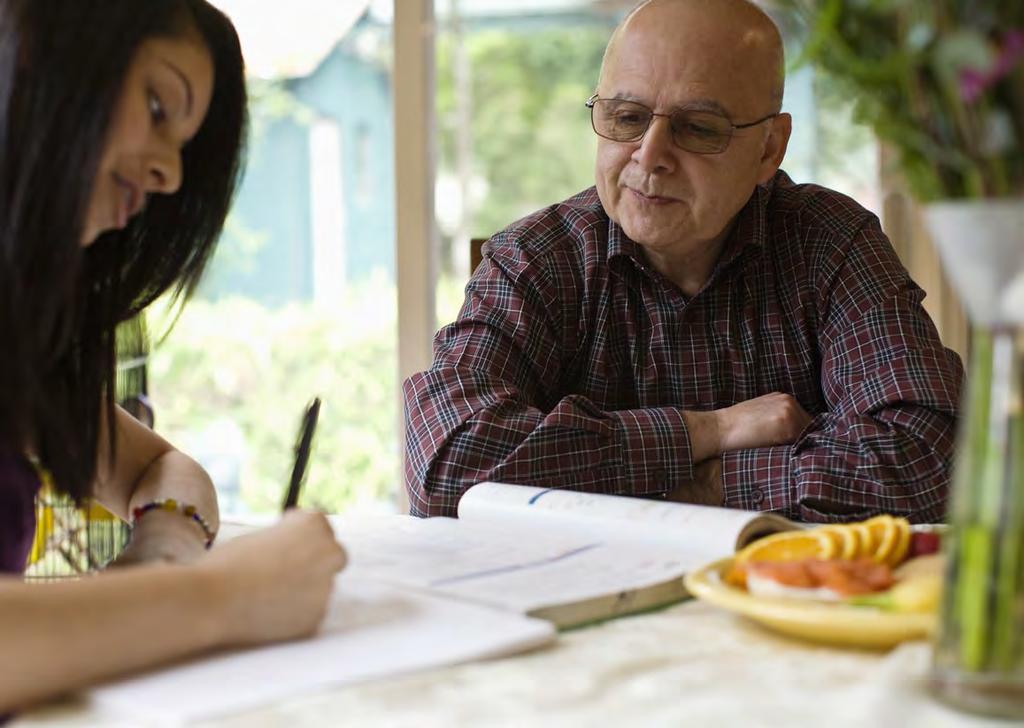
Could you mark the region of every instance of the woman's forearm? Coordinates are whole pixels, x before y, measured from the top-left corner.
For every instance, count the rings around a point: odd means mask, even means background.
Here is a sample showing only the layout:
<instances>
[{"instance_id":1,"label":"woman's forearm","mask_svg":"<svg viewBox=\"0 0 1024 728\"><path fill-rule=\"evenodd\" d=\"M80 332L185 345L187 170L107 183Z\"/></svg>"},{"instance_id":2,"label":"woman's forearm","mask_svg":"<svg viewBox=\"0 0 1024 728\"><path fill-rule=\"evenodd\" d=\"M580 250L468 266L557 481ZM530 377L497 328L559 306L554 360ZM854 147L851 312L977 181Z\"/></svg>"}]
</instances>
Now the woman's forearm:
<instances>
[{"instance_id":1,"label":"woman's forearm","mask_svg":"<svg viewBox=\"0 0 1024 728\"><path fill-rule=\"evenodd\" d=\"M156 564L73 581L32 585L15 578L0 579L0 674L0 713L21 708L41 699L140 668L211 649L220 643L224 627L224 609L205 571L199 568Z\"/></svg>"},{"instance_id":2,"label":"woman's forearm","mask_svg":"<svg viewBox=\"0 0 1024 728\"><path fill-rule=\"evenodd\" d=\"M170 498L195 506L197 511L207 522L215 533L219 528L219 513L215 490L212 482L207 473L194 460L177 450L170 450L157 458L146 468L129 497L128 508L129 514L133 508L142 506L150 502Z\"/></svg>"},{"instance_id":3,"label":"woman's forearm","mask_svg":"<svg viewBox=\"0 0 1024 728\"><path fill-rule=\"evenodd\" d=\"M123 410L116 408L116 459L112 462L107 458L108 444L106 423L102 422L97 476L93 488L93 496L112 512L124 519L130 518L131 509L153 501L168 498L193 505L215 532L220 522L214 487L207 473L193 460Z\"/></svg>"},{"instance_id":4,"label":"woman's forearm","mask_svg":"<svg viewBox=\"0 0 1024 728\"><path fill-rule=\"evenodd\" d=\"M12 577L0 578L0 714L87 684L216 648L254 645L312 635L323 617L337 572L346 564L345 552L335 540L331 526L322 514L292 510L275 526L229 540L187 565L162 564L131 567L73 581L31 585Z\"/></svg>"}]
</instances>

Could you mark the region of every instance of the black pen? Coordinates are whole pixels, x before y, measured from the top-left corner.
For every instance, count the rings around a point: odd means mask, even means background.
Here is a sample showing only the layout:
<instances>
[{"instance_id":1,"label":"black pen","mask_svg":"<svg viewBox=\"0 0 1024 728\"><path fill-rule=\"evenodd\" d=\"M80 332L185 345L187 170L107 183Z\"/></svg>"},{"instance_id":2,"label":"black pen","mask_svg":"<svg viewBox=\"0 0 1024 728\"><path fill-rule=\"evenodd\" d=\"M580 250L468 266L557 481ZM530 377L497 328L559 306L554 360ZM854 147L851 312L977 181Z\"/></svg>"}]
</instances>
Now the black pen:
<instances>
[{"instance_id":1,"label":"black pen","mask_svg":"<svg viewBox=\"0 0 1024 728\"><path fill-rule=\"evenodd\" d=\"M309 458L313 437L316 427L321 401L318 396L308 406L303 417L295 451L295 460L287 493L281 510L286 510L296 507Z\"/></svg>"}]
</instances>

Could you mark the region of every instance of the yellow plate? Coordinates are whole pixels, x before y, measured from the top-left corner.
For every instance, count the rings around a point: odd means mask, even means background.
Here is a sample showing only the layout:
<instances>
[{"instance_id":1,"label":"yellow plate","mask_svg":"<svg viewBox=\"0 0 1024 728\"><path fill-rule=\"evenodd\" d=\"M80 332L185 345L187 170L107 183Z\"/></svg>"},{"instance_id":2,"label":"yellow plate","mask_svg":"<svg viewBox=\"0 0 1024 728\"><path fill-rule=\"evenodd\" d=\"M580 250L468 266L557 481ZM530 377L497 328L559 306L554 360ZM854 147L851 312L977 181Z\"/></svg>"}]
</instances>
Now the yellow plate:
<instances>
[{"instance_id":1,"label":"yellow plate","mask_svg":"<svg viewBox=\"0 0 1024 728\"><path fill-rule=\"evenodd\" d=\"M731 557L710 564L686 576L685 585L693 596L756 621L766 626L788 635L820 643L867 648L887 648L908 640L930 638L938 619L932 614L914 614L885 612L874 608L779 598L756 597L743 590L725 584L721 579L732 563Z\"/></svg>"}]
</instances>

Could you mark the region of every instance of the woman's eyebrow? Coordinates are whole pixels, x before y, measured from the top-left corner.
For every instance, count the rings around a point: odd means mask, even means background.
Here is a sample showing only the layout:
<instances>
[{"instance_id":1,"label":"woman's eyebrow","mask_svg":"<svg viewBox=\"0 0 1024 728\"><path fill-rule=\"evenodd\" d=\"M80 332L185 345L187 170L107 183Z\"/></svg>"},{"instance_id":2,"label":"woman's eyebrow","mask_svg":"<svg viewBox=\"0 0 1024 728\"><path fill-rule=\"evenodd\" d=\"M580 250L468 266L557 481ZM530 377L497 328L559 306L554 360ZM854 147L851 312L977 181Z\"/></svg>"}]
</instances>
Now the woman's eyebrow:
<instances>
[{"instance_id":1,"label":"woman's eyebrow","mask_svg":"<svg viewBox=\"0 0 1024 728\"><path fill-rule=\"evenodd\" d=\"M165 59L161 59L161 62L173 71L181 81L186 91L186 116L190 116L192 112L193 102L193 94L192 85L185 73L176 65Z\"/></svg>"}]
</instances>

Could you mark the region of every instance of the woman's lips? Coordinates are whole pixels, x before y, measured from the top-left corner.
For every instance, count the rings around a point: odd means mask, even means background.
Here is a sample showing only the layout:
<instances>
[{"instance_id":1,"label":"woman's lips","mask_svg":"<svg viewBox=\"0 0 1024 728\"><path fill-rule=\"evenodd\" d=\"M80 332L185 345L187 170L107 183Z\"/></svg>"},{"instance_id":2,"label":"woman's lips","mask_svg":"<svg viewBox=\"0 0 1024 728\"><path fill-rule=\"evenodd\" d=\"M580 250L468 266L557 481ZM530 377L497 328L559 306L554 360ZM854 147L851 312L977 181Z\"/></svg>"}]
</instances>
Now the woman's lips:
<instances>
[{"instance_id":1,"label":"woman's lips","mask_svg":"<svg viewBox=\"0 0 1024 728\"><path fill-rule=\"evenodd\" d=\"M141 208L142 199L137 187L119 175L115 173L114 178L120 194L117 202L115 214L117 227L122 229L127 226L128 222Z\"/></svg>"}]
</instances>

